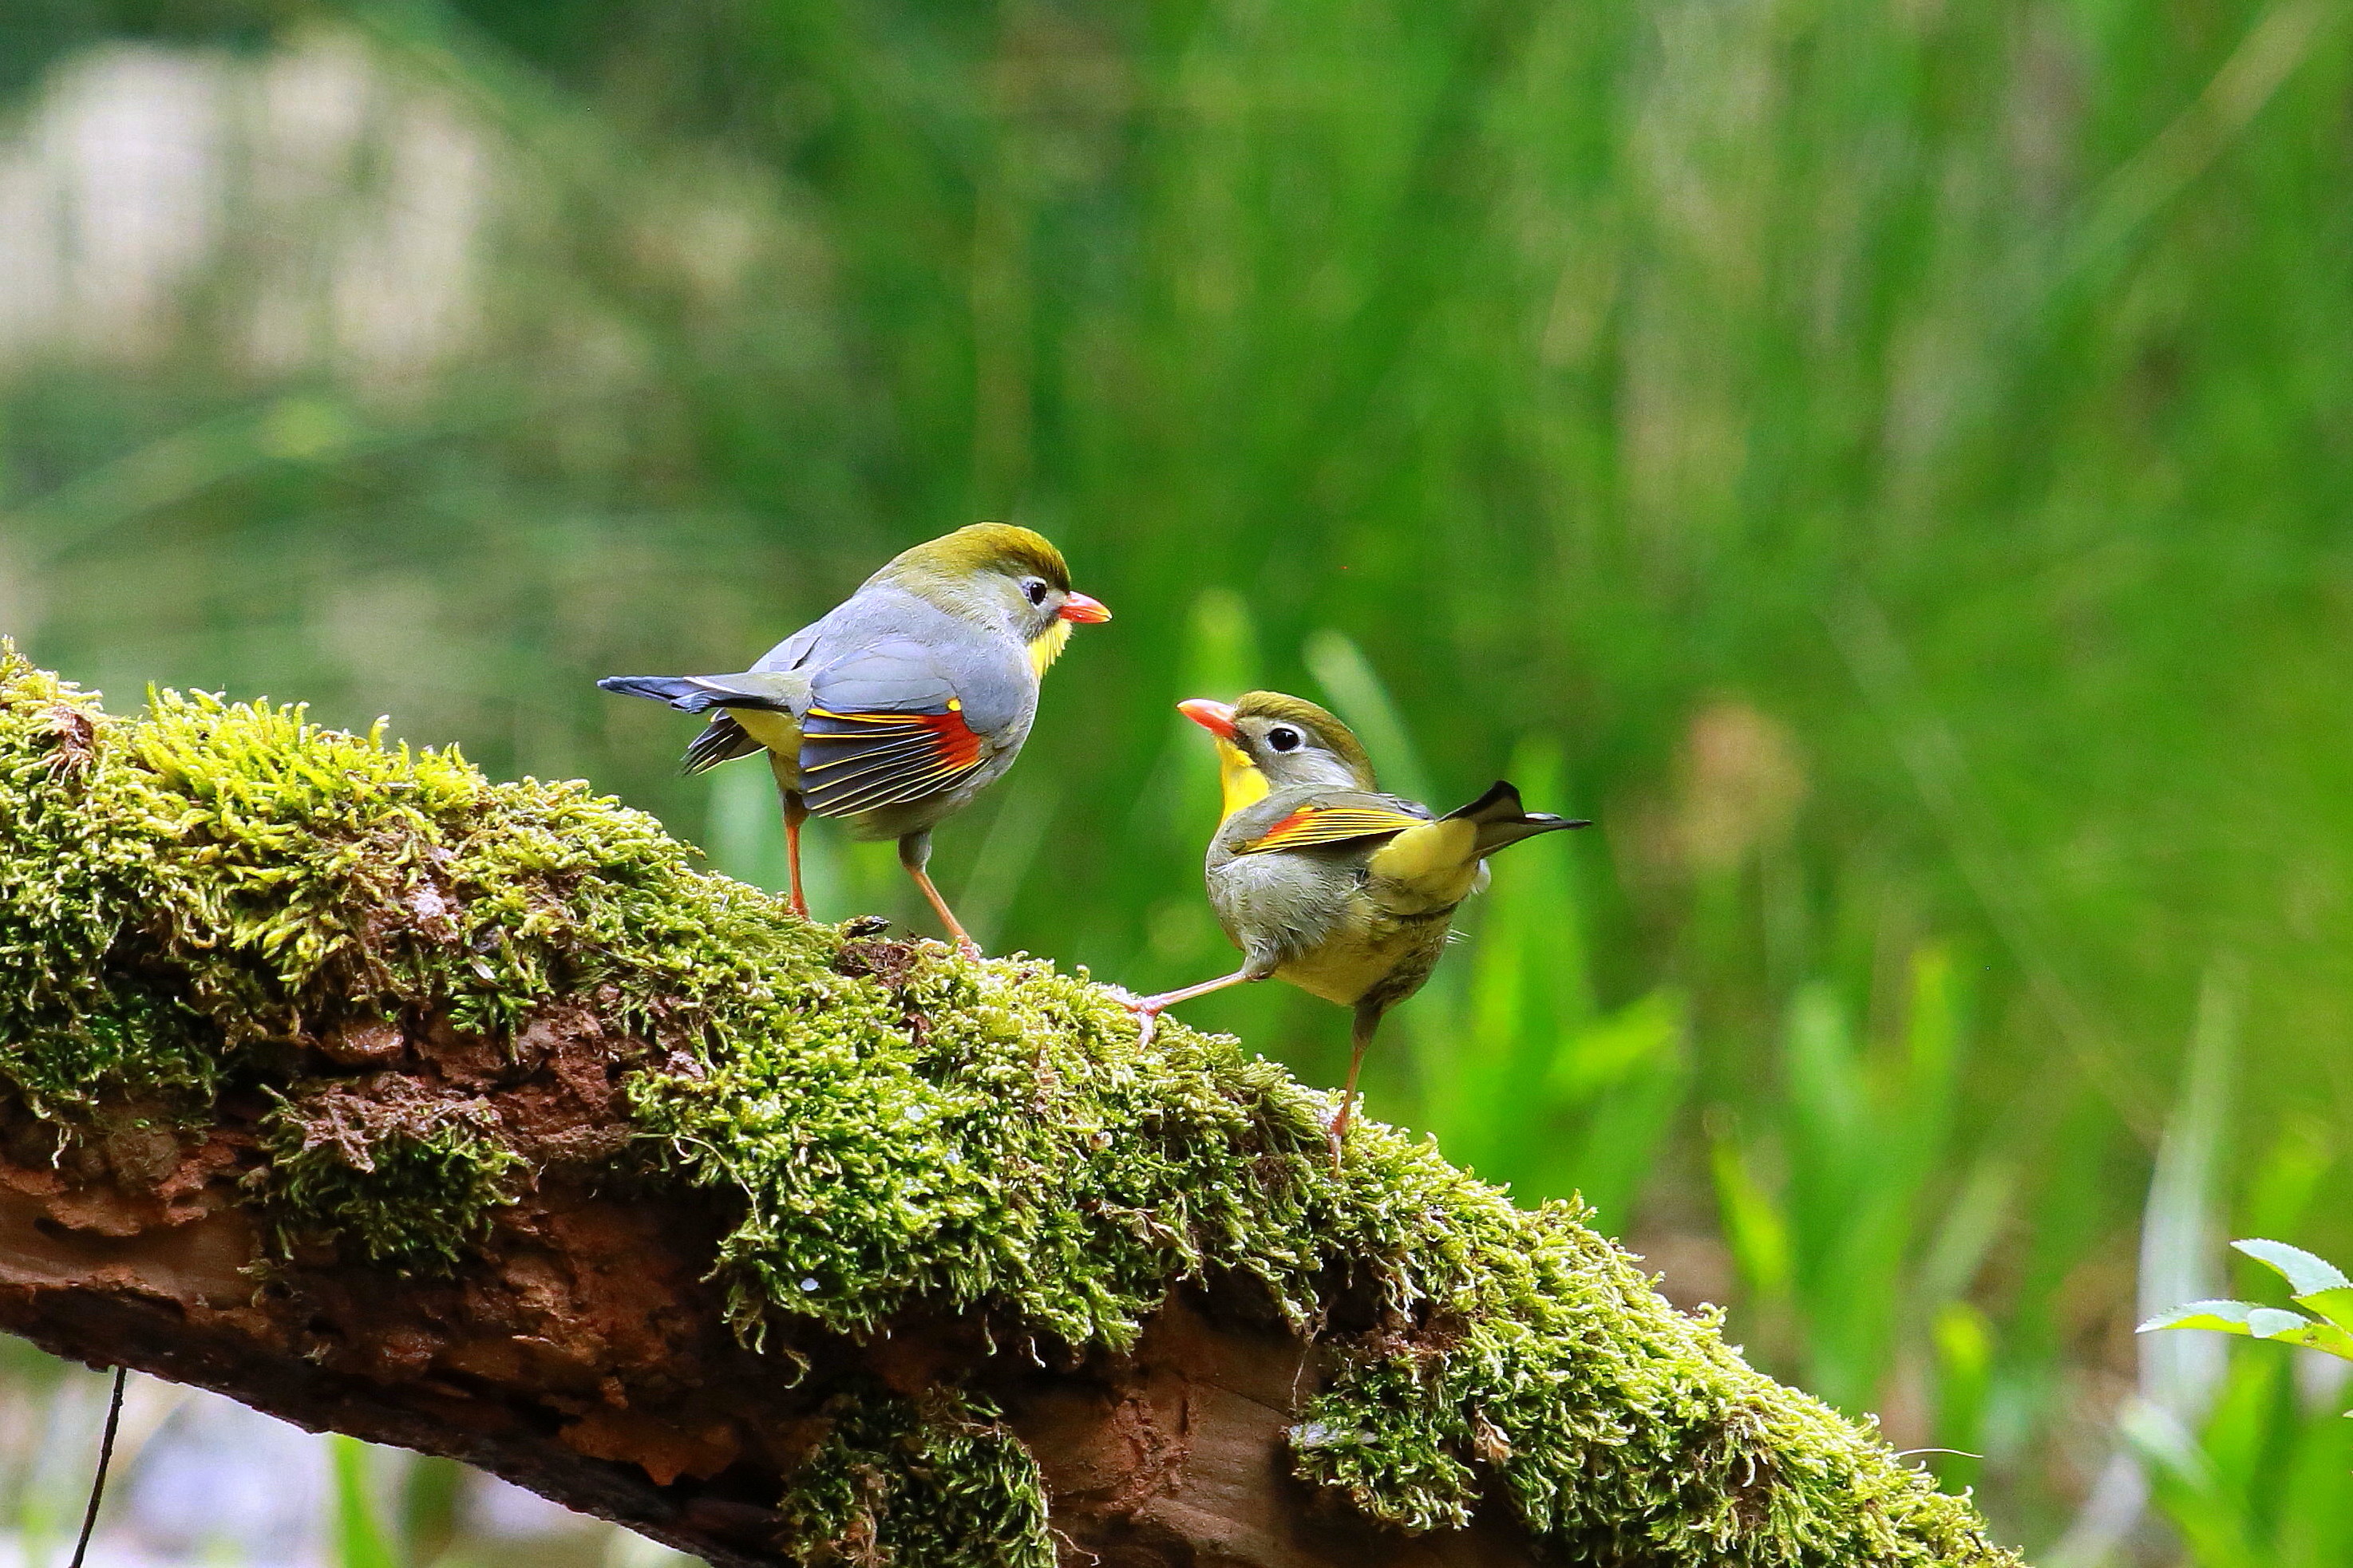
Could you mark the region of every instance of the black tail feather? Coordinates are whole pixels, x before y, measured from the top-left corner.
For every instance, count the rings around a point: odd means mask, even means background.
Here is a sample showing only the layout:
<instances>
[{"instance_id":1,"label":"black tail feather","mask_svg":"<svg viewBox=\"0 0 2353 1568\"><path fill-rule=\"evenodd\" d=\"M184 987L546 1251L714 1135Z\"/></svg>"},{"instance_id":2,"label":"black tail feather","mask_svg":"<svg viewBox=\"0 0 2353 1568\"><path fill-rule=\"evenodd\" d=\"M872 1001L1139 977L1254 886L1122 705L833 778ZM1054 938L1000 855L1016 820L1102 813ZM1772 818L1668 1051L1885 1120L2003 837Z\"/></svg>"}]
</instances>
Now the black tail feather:
<instances>
[{"instance_id":1,"label":"black tail feather","mask_svg":"<svg viewBox=\"0 0 2353 1568\"><path fill-rule=\"evenodd\" d=\"M730 760L753 754L765 748L724 711L713 715L709 724L688 747L681 763L681 773L691 776Z\"/></svg>"},{"instance_id":2,"label":"black tail feather","mask_svg":"<svg viewBox=\"0 0 2353 1568\"><path fill-rule=\"evenodd\" d=\"M1525 812L1517 788L1508 781L1498 780L1476 800L1447 815L1449 819L1466 819L1477 824L1479 850L1482 856L1543 833L1589 826L1590 819L1572 819L1551 814Z\"/></svg>"}]
</instances>

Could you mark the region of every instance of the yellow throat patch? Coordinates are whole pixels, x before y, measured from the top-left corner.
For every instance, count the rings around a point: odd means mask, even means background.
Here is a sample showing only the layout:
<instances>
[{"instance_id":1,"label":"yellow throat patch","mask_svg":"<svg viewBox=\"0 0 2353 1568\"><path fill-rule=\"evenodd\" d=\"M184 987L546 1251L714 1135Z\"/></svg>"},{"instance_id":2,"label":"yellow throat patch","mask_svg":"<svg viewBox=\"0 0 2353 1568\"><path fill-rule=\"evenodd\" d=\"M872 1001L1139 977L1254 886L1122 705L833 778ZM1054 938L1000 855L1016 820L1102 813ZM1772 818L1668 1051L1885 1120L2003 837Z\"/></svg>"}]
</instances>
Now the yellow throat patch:
<instances>
[{"instance_id":1,"label":"yellow throat patch","mask_svg":"<svg viewBox=\"0 0 2353 1568\"><path fill-rule=\"evenodd\" d=\"M1219 763L1222 797L1221 822L1262 799L1270 793L1270 783L1266 776L1244 752L1226 740L1219 739L1216 743Z\"/></svg>"},{"instance_id":2,"label":"yellow throat patch","mask_svg":"<svg viewBox=\"0 0 2353 1568\"><path fill-rule=\"evenodd\" d=\"M1060 656L1071 637L1073 628L1071 622L1057 619L1028 644L1028 652L1034 673L1040 679Z\"/></svg>"}]
</instances>

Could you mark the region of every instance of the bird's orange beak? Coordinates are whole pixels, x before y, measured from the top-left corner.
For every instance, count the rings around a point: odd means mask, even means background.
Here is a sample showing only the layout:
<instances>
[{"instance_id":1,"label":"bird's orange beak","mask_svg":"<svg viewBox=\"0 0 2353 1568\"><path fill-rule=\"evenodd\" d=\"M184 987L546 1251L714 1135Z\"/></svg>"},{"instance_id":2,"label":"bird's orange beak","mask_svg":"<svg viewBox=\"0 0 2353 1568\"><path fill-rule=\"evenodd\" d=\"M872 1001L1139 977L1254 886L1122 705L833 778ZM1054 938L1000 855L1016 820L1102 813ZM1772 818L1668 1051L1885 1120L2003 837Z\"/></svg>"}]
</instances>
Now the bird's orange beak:
<instances>
[{"instance_id":1,"label":"bird's orange beak","mask_svg":"<svg viewBox=\"0 0 2353 1568\"><path fill-rule=\"evenodd\" d=\"M1082 593L1071 592L1058 612L1058 618L1063 621L1078 623L1096 623L1106 622L1113 618L1111 610L1099 600Z\"/></svg>"},{"instance_id":2,"label":"bird's orange beak","mask_svg":"<svg viewBox=\"0 0 2353 1568\"><path fill-rule=\"evenodd\" d=\"M1178 711L1224 742L1231 742L1237 735L1232 705L1206 699L1190 699L1177 704Z\"/></svg>"}]
</instances>

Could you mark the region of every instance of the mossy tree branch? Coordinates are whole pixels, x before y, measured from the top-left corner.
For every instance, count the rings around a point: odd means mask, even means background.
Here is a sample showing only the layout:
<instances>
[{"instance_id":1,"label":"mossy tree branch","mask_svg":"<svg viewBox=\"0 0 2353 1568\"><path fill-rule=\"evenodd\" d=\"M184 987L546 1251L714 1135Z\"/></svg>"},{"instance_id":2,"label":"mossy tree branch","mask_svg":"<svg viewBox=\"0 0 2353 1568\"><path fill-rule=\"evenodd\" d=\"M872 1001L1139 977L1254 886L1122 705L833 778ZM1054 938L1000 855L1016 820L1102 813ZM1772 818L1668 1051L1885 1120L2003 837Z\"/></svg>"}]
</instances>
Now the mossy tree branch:
<instances>
[{"instance_id":1,"label":"mossy tree branch","mask_svg":"<svg viewBox=\"0 0 2353 1568\"><path fill-rule=\"evenodd\" d=\"M1171 1026L1148 1047L1099 988L1029 959L966 963L935 944L882 942L797 922L765 894L704 873L649 819L570 784L491 784L457 757L314 729L295 711L167 695L131 722L0 649L0 1324L63 1354L201 1384L301 1423L455 1457L723 1563L1151 1564L2004 1564L1972 1512L1833 1412L1748 1370L1707 1318L1681 1315L1567 1205L1526 1213L1388 1128L1360 1127L1340 1174L1323 1157L1324 1099L1225 1040Z\"/></svg>"}]
</instances>

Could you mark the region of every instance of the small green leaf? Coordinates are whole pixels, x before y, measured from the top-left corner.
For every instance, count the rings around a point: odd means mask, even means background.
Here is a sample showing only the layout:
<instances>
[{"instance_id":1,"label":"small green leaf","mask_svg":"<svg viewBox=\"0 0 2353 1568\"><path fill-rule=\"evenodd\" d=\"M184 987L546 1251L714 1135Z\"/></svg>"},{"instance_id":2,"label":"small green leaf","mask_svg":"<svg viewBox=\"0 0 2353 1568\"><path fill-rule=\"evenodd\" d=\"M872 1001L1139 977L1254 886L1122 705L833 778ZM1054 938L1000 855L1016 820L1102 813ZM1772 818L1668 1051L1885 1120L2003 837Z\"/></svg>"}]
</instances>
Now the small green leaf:
<instances>
[{"instance_id":1,"label":"small green leaf","mask_svg":"<svg viewBox=\"0 0 2353 1568\"><path fill-rule=\"evenodd\" d=\"M2176 1329L2199 1330L2253 1336L2248 1321L2253 1313L2268 1310L2253 1303L2233 1300L2210 1300L2189 1303L2158 1315L2139 1325L2137 1333Z\"/></svg>"},{"instance_id":2,"label":"small green leaf","mask_svg":"<svg viewBox=\"0 0 2353 1568\"><path fill-rule=\"evenodd\" d=\"M2208 1300L2190 1303L2142 1323L2139 1332L2165 1330L2200 1330L2305 1346L2353 1361L2353 1334L2330 1322L2318 1322L2284 1310L2234 1300Z\"/></svg>"},{"instance_id":3,"label":"small green leaf","mask_svg":"<svg viewBox=\"0 0 2353 1568\"><path fill-rule=\"evenodd\" d=\"M2280 1309L2257 1307L2246 1316L2245 1331L2253 1337L2263 1339L2279 1339L2297 1342L2301 1331L2321 1326L2297 1313Z\"/></svg>"},{"instance_id":4,"label":"small green leaf","mask_svg":"<svg viewBox=\"0 0 2353 1568\"><path fill-rule=\"evenodd\" d=\"M2331 1323L2311 1321L2293 1313L2266 1309L2252 1317L2249 1330L2257 1337L2320 1351L2353 1362L2353 1335Z\"/></svg>"},{"instance_id":5,"label":"small green leaf","mask_svg":"<svg viewBox=\"0 0 2353 1568\"><path fill-rule=\"evenodd\" d=\"M2258 1323L2263 1333L2256 1333L2256 1337L2285 1344L2300 1344L2307 1350L2322 1350L2342 1361L2353 1361L2353 1333L2348 1333L2335 1323L2316 1323L2308 1319L2271 1329L2271 1323ZM2295 1317L2295 1311L2284 1311L2279 1317Z\"/></svg>"},{"instance_id":6,"label":"small green leaf","mask_svg":"<svg viewBox=\"0 0 2353 1568\"><path fill-rule=\"evenodd\" d=\"M2235 1249L2272 1268L2288 1281L2294 1295L2300 1297L2353 1286L2342 1271L2320 1258L2287 1244L2257 1238L2237 1240L2232 1245Z\"/></svg>"},{"instance_id":7,"label":"small green leaf","mask_svg":"<svg viewBox=\"0 0 2353 1568\"><path fill-rule=\"evenodd\" d=\"M2353 1331L2353 1286L2346 1286L2295 1296L2295 1304L2317 1314L2341 1329Z\"/></svg>"}]
</instances>

